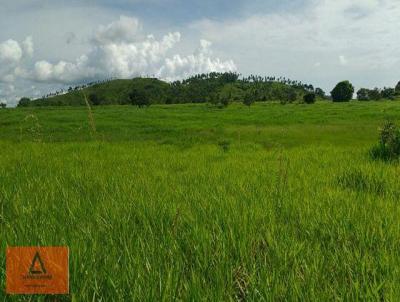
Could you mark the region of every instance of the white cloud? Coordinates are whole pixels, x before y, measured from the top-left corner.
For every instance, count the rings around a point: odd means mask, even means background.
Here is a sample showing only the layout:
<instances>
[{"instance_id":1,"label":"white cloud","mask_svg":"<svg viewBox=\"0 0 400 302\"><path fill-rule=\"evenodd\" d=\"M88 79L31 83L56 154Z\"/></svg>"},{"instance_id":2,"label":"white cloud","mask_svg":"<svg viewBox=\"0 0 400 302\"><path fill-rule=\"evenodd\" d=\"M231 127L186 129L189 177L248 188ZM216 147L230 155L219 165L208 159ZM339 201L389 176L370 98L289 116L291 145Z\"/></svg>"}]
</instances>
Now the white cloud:
<instances>
[{"instance_id":1,"label":"white cloud","mask_svg":"<svg viewBox=\"0 0 400 302\"><path fill-rule=\"evenodd\" d=\"M400 37L397 30L400 18L400 2L396 0L309 0L303 9L276 13L275 12L255 14L236 19L218 21L206 19L196 21L191 24L190 29L198 32L201 37L214 42L214 49L216 53L223 53L233 59L242 73L252 73L280 75L321 85L326 89L331 89L338 81L349 78L354 81L356 85L371 86L393 85L397 80L392 71L400 68ZM315 61L325 68L316 68ZM346 69L341 67L347 65Z\"/></svg>"},{"instance_id":2,"label":"white cloud","mask_svg":"<svg viewBox=\"0 0 400 302\"><path fill-rule=\"evenodd\" d=\"M2 82L7 83L11 83L15 81L16 75L16 71L21 62L24 54L24 50L17 41L10 39L1 43L0 44L0 83Z\"/></svg>"},{"instance_id":3,"label":"white cloud","mask_svg":"<svg viewBox=\"0 0 400 302\"><path fill-rule=\"evenodd\" d=\"M116 21L111 23L106 26L100 26L96 33L95 32L94 40L100 44L116 43L129 42L134 42L141 28L140 22L137 18L133 18L122 16Z\"/></svg>"},{"instance_id":4,"label":"white cloud","mask_svg":"<svg viewBox=\"0 0 400 302\"><path fill-rule=\"evenodd\" d=\"M177 54L170 56L174 48L181 40L181 34L177 32L166 34L159 41L152 35L142 35L141 26L137 19L122 16L118 21L113 22L106 26L102 26L95 32L91 49L88 53L81 56L73 62L61 61L53 64L45 60L36 62L32 71L29 76L30 80L41 82L52 82L68 84L92 79L113 77L122 78L129 78L144 75L155 75L167 80L178 79L195 73L217 71L229 71L236 70L236 66L231 60L223 61L212 56L211 43L205 40L200 41L201 47L193 54L185 55Z\"/></svg>"},{"instance_id":5,"label":"white cloud","mask_svg":"<svg viewBox=\"0 0 400 302\"><path fill-rule=\"evenodd\" d=\"M0 61L2 64L5 63L15 63L20 61L22 57L22 50L18 42L14 40L10 39L6 41L1 43L0 44Z\"/></svg>"},{"instance_id":6,"label":"white cloud","mask_svg":"<svg viewBox=\"0 0 400 302\"><path fill-rule=\"evenodd\" d=\"M34 49L33 38L30 36L28 36L23 42L23 49L27 56L32 57L34 53Z\"/></svg>"},{"instance_id":7,"label":"white cloud","mask_svg":"<svg viewBox=\"0 0 400 302\"><path fill-rule=\"evenodd\" d=\"M212 53L210 48L212 43L206 40L200 40L200 47L195 54L190 55L186 56L176 55L171 58L165 58L165 65L161 67L157 75L159 77L164 78L168 80L173 80L178 79L184 77L188 77L189 75L205 73L211 71L221 72L228 71L236 71L236 66L232 60L222 62L220 59L212 59Z\"/></svg>"}]
</instances>

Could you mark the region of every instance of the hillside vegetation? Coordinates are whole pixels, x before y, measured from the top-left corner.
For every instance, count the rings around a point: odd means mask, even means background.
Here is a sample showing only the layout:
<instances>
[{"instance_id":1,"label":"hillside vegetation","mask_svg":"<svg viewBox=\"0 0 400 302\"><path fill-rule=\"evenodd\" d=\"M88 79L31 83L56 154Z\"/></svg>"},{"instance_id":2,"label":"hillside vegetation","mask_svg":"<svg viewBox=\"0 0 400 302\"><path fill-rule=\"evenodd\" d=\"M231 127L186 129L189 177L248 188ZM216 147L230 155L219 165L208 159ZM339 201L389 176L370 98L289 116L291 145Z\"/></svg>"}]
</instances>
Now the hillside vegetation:
<instances>
[{"instance_id":1,"label":"hillside vegetation","mask_svg":"<svg viewBox=\"0 0 400 302\"><path fill-rule=\"evenodd\" d=\"M53 94L22 105L27 106L68 106L85 105L85 95L93 105L122 105L134 103L135 98L140 101L145 100L145 105L156 104L201 103L209 102L217 104L225 99L229 101L243 101L247 98L257 101L272 101L292 102L302 99L304 95L310 92L314 92L314 86L282 78L253 76L241 79L237 73L211 73L194 76L182 81L169 83L153 78L137 78L130 80L112 80L96 84L86 85L68 89L67 91ZM319 88L316 92L320 98L324 98L326 94Z\"/></svg>"}]
</instances>

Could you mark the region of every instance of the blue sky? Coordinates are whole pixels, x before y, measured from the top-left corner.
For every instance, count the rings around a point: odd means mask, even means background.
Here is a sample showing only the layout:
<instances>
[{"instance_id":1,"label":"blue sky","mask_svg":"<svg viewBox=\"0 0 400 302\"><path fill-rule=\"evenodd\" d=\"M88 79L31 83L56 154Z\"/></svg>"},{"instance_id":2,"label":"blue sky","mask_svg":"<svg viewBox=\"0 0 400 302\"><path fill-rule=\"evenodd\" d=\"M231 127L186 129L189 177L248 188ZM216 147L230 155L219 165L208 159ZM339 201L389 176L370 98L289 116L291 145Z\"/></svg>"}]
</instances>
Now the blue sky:
<instances>
[{"instance_id":1,"label":"blue sky","mask_svg":"<svg viewBox=\"0 0 400 302\"><path fill-rule=\"evenodd\" d=\"M394 86L400 79L397 71L400 67L400 40L397 30L400 26L400 2L396 0L280 0L229 1L151 0L72 0L68 1L52 0L2 0L0 15L0 98L13 106L21 96L38 97L52 90L87 81L109 77L129 78L140 75L154 75L167 80L177 79L199 72L234 70L244 74L251 74L284 76L318 85L329 92L338 81L348 79L357 87Z\"/></svg>"}]
</instances>

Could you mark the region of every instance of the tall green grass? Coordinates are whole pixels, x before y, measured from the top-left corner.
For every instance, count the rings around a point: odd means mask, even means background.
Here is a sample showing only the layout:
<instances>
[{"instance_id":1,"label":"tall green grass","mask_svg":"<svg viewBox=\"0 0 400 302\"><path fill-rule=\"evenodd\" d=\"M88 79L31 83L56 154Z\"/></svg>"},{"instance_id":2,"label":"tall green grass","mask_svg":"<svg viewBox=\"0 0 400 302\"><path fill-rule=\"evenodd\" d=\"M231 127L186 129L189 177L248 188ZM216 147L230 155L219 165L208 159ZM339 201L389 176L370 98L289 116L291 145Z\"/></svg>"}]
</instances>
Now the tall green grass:
<instances>
[{"instance_id":1,"label":"tall green grass","mask_svg":"<svg viewBox=\"0 0 400 302\"><path fill-rule=\"evenodd\" d=\"M118 107L94 110L98 141L72 131L76 126L87 121L84 111L73 109L36 111L12 110L0 114L2 129L0 147L0 264L5 262L5 247L19 245L68 245L70 249L71 295L60 300L69 301L159 301L183 300L198 301L319 301L344 300L397 301L400 297L400 201L399 165L370 160L367 149L377 140L377 124L389 114L396 116L400 112L395 103L380 103L368 107L363 104L320 104L308 107L297 106L257 105L242 116L240 107L233 107L225 111L211 111L199 106L156 107L140 111ZM24 127L19 138L12 135L27 114L34 114L39 124L40 140L32 140ZM10 297L0 290L0 300L15 301L45 301L45 296ZM0 268L0 284L3 289L5 273L3 264ZM146 127L152 131L139 132ZM105 126L114 125L112 131Z\"/></svg>"}]
</instances>

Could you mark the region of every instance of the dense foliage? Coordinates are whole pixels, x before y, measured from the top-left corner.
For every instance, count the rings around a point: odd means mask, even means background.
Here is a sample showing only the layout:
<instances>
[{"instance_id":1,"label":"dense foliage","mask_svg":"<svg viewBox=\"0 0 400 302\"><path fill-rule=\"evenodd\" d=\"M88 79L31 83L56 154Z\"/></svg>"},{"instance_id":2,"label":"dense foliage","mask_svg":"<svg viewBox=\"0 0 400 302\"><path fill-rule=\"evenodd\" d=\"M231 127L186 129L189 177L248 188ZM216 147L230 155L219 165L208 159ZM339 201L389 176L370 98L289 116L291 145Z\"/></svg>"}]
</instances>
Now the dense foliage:
<instances>
[{"instance_id":1,"label":"dense foliage","mask_svg":"<svg viewBox=\"0 0 400 302\"><path fill-rule=\"evenodd\" d=\"M395 93L399 95L400 95L400 81L399 81L396 86L395 89Z\"/></svg>"},{"instance_id":2,"label":"dense foliage","mask_svg":"<svg viewBox=\"0 0 400 302\"><path fill-rule=\"evenodd\" d=\"M22 98L21 98L18 104L19 107L27 107L31 105L31 101L30 98L24 97Z\"/></svg>"},{"instance_id":3,"label":"dense foliage","mask_svg":"<svg viewBox=\"0 0 400 302\"><path fill-rule=\"evenodd\" d=\"M129 80L112 79L71 87L67 90L60 90L37 99L21 98L18 107L37 106L81 106L86 104L84 95L88 96L90 103L95 106L100 105L135 105L141 107L157 104L208 103L220 108L226 107L233 102L241 102L249 107L255 102L277 101L283 104L297 102L311 104L318 100L324 100L328 99L324 91L311 85L281 77L264 77L256 76L242 77L237 73L214 73L195 75L184 80L168 83L155 78L136 78ZM362 101L388 99L393 100L400 97L400 81L395 88L371 89L361 88L357 93L357 98ZM348 81L344 81L337 84L331 93L331 97L334 102L346 102L352 99L354 92L354 86Z\"/></svg>"},{"instance_id":4,"label":"dense foliage","mask_svg":"<svg viewBox=\"0 0 400 302\"><path fill-rule=\"evenodd\" d=\"M315 103L316 99L316 94L314 93L309 93L305 95L304 95L303 99L305 104L311 104Z\"/></svg>"},{"instance_id":5,"label":"dense foliage","mask_svg":"<svg viewBox=\"0 0 400 302\"><path fill-rule=\"evenodd\" d=\"M353 96L354 92L354 86L348 81L343 81L339 83L338 83L332 91L331 93L332 99L335 102L347 102L351 100Z\"/></svg>"},{"instance_id":6,"label":"dense foliage","mask_svg":"<svg viewBox=\"0 0 400 302\"><path fill-rule=\"evenodd\" d=\"M368 101L372 100L376 101L378 100L385 99L394 100L399 94L400 96L400 91L396 92L397 91L395 88L385 87L382 89L376 88L372 89L362 88L358 90L357 95L357 99L361 101Z\"/></svg>"},{"instance_id":7,"label":"dense foliage","mask_svg":"<svg viewBox=\"0 0 400 302\"><path fill-rule=\"evenodd\" d=\"M217 106L226 107L232 102L244 102L249 105L256 101L277 101L288 103L301 100L306 93L313 92L320 98L326 98L323 90L319 88L315 89L312 85L290 80L285 78L250 76L242 79L238 73L211 73L193 76L185 80L169 83L153 78L137 78L130 80L112 80L69 88L68 91L60 91L33 101L28 104L24 102L19 106L52 106L75 105L84 105L84 94L89 96L92 105L101 105L118 104L122 105L131 104L141 106L148 106L152 104L203 103L208 102Z\"/></svg>"}]
</instances>

